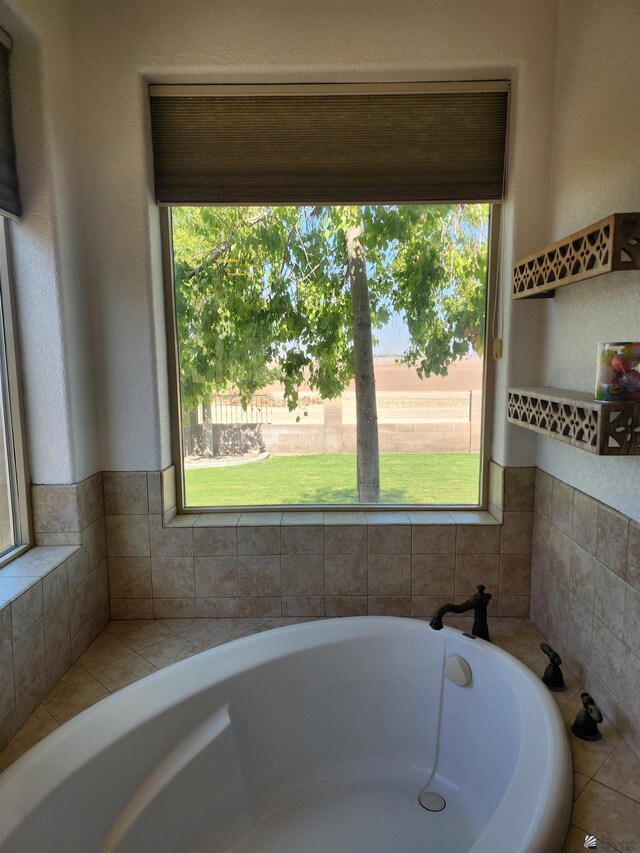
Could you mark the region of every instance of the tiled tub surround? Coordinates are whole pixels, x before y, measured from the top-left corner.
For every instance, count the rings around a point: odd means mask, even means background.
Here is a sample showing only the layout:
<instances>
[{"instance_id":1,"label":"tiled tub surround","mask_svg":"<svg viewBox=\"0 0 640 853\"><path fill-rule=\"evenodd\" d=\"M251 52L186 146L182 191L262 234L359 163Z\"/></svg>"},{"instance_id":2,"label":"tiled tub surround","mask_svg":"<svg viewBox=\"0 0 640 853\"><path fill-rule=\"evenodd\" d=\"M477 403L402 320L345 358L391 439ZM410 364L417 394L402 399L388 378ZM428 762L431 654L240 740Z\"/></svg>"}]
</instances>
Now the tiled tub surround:
<instances>
[{"instance_id":1,"label":"tiled tub surround","mask_svg":"<svg viewBox=\"0 0 640 853\"><path fill-rule=\"evenodd\" d=\"M34 486L32 492L36 546L0 569L0 744L5 745L49 691L100 632L109 618L108 586L101 473L73 486Z\"/></svg>"},{"instance_id":2,"label":"tiled tub surround","mask_svg":"<svg viewBox=\"0 0 640 853\"><path fill-rule=\"evenodd\" d=\"M445 600L464 601L481 581L493 595L490 614L523 618L529 614L530 560L533 511L534 468L504 469L492 464L492 514L466 511L378 512L224 512L175 516L172 468L162 473L103 473L111 618L278 617L365 615L429 616Z\"/></svg>"},{"instance_id":3,"label":"tiled tub surround","mask_svg":"<svg viewBox=\"0 0 640 853\"><path fill-rule=\"evenodd\" d=\"M604 713L612 720L636 754L640 757L640 524L617 512L538 469L536 479L530 616L592 694Z\"/></svg>"},{"instance_id":4,"label":"tiled tub surround","mask_svg":"<svg viewBox=\"0 0 640 853\"><path fill-rule=\"evenodd\" d=\"M294 618L216 619L202 618L153 621L112 621L47 696L0 755L0 770L4 770L24 752L60 725L91 705L151 672L204 650L249 634L305 620ZM611 850L629 850L633 841L636 850L640 848L640 763L622 741L614 727L606 719L601 728L603 739L597 743L586 743L569 734L574 760L574 808L564 853L575 853L583 849L585 834L598 836L600 850L614 837L628 845L610 846ZM538 647L543 637L528 620L495 617L490 620L493 641L518 658L538 675L543 673L547 660ZM565 665L567 692L554 695L568 727L580 707L579 683ZM470 630L471 617L449 616L446 623L462 630Z\"/></svg>"}]
</instances>

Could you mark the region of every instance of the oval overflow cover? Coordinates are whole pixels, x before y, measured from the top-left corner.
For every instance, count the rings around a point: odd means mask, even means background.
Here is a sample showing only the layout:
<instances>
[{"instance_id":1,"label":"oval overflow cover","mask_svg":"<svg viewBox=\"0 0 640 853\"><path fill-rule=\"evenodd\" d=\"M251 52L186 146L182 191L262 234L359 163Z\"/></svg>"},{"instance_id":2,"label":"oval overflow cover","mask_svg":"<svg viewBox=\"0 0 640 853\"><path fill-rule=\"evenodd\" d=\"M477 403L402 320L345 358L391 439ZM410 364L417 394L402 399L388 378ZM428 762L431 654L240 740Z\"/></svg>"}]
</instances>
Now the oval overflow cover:
<instances>
[{"instance_id":1,"label":"oval overflow cover","mask_svg":"<svg viewBox=\"0 0 640 853\"><path fill-rule=\"evenodd\" d=\"M470 667L466 660L458 656L454 655L447 659L444 673L447 679L457 685L463 687L467 686L471 683L472 677L472 672Z\"/></svg>"}]
</instances>

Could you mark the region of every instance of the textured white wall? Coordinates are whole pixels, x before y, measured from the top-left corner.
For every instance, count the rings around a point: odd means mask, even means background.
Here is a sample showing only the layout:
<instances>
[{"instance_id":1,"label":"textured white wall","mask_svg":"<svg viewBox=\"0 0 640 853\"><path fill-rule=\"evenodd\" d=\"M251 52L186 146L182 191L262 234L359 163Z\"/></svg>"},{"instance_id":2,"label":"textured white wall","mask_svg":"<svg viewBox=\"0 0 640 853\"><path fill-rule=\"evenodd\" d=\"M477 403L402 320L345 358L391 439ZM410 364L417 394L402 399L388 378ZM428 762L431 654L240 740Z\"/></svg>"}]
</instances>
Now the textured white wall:
<instances>
[{"instance_id":1,"label":"textured white wall","mask_svg":"<svg viewBox=\"0 0 640 853\"><path fill-rule=\"evenodd\" d=\"M82 242L77 192L74 77L70 8L68 1L17 0L0 6L0 21L13 37L14 47L11 64L17 161L24 212L21 222L11 224L16 278L16 297L22 360L32 479L36 483L65 483L78 481L98 470L92 355L87 290L82 270L83 252L77 250Z\"/></svg>"},{"instance_id":2,"label":"textured white wall","mask_svg":"<svg viewBox=\"0 0 640 853\"><path fill-rule=\"evenodd\" d=\"M437 2L372 0L353 10L338 1L277 0L236 3L195 0L180 3L151 0L105 3L100 0L82 0L73 6L77 75L82 82L78 96L79 130L82 144L85 239L87 271L102 334L97 331L102 466L107 469L152 469L170 462L164 317L162 305L157 211L152 201L146 82L246 82L411 80L508 77L514 79L514 113L509 202L505 218L505 256L520 255L529 239L541 240L546 231L546 178L549 156L556 0L502 0ZM500 381L536 381L538 335L531 317L537 306L506 318L506 357L500 366ZM503 392L498 394L500 416L496 419L495 454L499 461L524 464L534 462L533 437L515 431L505 432ZM517 363L508 344L512 339L531 346L531 356Z\"/></svg>"},{"instance_id":3,"label":"textured white wall","mask_svg":"<svg viewBox=\"0 0 640 853\"><path fill-rule=\"evenodd\" d=\"M509 78L514 82L508 201L505 207L502 252L505 271L519 255L546 240L557 0L396 0L370 0L354 11L337 0L247 0L243 3L181 0L4 0L32 25L39 53L16 50L16 64L26 63L16 90L17 138L28 215L15 232L34 479L38 482L67 482L97 470L155 469L171 462L158 212L153 202L146 82L407 81L411 80ZM494 438L494 458L507 464L532 464L535 458L535 437L505 423L505 388L509 382L537 382L540 304L511 307L509 273L503 278L505 358L499 363ZM39 110L24 109L28 88L37 89Z\"/></svg>"},{"instance_id":4,"label":"textured white wall","mask_svg":"<svg viewBox=\"0 0 640 853\"><path fill-rule=\"evenodd\" d=\"M640 111L637 98L640 91L640 4L635 0L562 0L560 7L554 125L551 226L548 238L550 243L613 212L640 210L640 159L637 146L640 138ZM553 300L545 301L544 341L541 378L546 385L591 392L594 387L596 346L599 341L638 340L640 333L640 273L616 273L559 290ZM640 521L640 459L597 458L549 439L540 438L537 463L546 471ZM533 239L525 253L538 249Z\"/></svg>"}]
</instances>

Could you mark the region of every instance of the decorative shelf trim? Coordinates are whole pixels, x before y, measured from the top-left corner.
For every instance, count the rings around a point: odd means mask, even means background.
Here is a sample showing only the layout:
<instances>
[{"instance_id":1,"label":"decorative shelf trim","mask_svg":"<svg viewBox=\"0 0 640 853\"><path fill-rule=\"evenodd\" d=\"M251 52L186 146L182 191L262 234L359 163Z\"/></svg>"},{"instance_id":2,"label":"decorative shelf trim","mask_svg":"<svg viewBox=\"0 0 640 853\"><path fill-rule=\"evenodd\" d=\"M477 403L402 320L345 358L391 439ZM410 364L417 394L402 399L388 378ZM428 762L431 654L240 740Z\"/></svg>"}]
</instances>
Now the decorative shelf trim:
<instances>
[{"instance_id":1,"label":"decorative shelf trim","mask_svg":"<svg viewBox=\"0 0 640 853\"><path fill-rule=\"evenodd\" d=\"M551 296L558 287L592 278L612 271L640 269L640 213L614 213L608 217L553 244L542 251L524 258L514 268L512 298L517 299L541 296Z\"/></svg>"},{"instance_id":2,"label":"decorative shelf trim","mask_svg":"<svg viewBox=\"0 0 640 853\"><path fill-rule=\"evenodd\" d=\"M550 388L510 388L508 392L508 421L543 435L554 438L576 447L598 455L640 455L640 402L602 402L594 400L590 394Z\"/></svg>"}]
</instances>

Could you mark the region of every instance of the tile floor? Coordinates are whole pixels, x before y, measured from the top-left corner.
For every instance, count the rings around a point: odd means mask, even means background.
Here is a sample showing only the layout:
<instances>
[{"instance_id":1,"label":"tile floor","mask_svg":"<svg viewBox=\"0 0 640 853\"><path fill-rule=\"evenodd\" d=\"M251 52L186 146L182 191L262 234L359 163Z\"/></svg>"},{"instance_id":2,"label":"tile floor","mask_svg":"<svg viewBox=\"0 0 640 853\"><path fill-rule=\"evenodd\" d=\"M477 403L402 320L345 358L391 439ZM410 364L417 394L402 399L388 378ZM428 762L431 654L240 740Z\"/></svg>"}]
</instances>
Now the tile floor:
<instances>
[{"instance_id":1,"label":"tile floor","mask_svg":"<svg viewBox=\"0 0 640 853\"><path fill-rule=\"evenodd\" d=\"M101 699L148 674L199 652L241 636L307 620L290 618L216 619L183 619L112 621L59 682L0 754L0 770L4 770L23 753L57 727ZM584 848L585 834L597 835L599 850L622 851L640 851L640 761L624 743L615 728L606 720L601 727L602 740L595 743L581 741L570 734L574 765L574 808L564 853L576 853ZM539 647L544 638L530 621L513 618L492 618L489 623L494 642L518 658L540 676L547 662ZM580 685L564 665L567 692L554 694L566 723L570 725L580 707ZM447 619L447 624L467 631L473 621L465 616Z\"/></svg>"}]
</instances>

